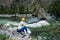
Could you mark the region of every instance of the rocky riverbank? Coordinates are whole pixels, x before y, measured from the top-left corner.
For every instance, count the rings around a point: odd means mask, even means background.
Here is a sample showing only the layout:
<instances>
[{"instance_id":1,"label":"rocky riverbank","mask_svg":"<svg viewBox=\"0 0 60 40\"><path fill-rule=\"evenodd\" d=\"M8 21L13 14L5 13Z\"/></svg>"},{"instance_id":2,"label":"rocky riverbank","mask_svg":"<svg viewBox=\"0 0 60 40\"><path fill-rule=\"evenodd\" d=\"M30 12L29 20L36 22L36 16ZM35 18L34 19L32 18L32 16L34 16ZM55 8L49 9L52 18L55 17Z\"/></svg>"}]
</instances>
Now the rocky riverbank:
<instances>
[{"instance_id":1,"label":"rocky riverbank","mask_svg":"<svg viewBox=\"0 0 60 40\"><path fill-rule=\"evenodd\" d=\"M2 30L0 30L0 34L5 34L10 37L9 38L8 40L12 39L13 40L31 40L31 36L30 38L29 35L27 35L23 37L23 35L21 35L21 34L16 32L16 31L12 33L11 32L11 31L6 30L8 31Z\"/></svg>"}]
</instances>

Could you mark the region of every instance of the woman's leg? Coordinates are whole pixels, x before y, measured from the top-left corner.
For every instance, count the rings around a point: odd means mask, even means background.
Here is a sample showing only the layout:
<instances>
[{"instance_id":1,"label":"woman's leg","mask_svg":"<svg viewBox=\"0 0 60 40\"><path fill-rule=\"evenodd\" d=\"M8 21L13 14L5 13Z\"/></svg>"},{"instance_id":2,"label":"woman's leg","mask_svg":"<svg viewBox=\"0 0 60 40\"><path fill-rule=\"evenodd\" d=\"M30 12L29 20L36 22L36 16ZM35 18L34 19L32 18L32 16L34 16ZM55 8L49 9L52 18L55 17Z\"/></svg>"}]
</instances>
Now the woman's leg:
<instances>
[{"instance_id":1,"label":"woman's leg","mask_svg":"<svg viewBox=\"0 0 60 40\"><path fill-rule=\"evenodd\" d=\"M23 35L22 30L23 29L17 29L17 33L18 32Z\"/></svg>"},{"instance_id":2,"label":"woman's leg","mask_svg":"<svg viewBox=\"0 0 60 40\"><path fill-rule=\"evenodd\" d=\"M24 29L27 33L27 27L24 26Z\"/></svg>"}]
</instances>

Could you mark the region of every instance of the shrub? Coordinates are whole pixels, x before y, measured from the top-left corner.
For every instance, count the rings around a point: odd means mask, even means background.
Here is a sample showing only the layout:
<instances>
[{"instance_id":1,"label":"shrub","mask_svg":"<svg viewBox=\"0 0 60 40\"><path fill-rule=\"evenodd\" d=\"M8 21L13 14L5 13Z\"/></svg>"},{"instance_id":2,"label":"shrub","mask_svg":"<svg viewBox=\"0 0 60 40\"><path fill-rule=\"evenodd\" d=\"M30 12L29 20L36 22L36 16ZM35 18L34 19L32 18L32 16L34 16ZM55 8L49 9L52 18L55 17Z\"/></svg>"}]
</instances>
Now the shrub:
<instances>
[{"instance_id":1,"label":"shrub","mask_svg":"<svg viewBox=\"0 0 60 40\"><path fill-rule=\"evenodd\" d=\"M0 32L0 40L7 40L9 37L5 34L1 34Z\"/></svg>"}]
</instances>

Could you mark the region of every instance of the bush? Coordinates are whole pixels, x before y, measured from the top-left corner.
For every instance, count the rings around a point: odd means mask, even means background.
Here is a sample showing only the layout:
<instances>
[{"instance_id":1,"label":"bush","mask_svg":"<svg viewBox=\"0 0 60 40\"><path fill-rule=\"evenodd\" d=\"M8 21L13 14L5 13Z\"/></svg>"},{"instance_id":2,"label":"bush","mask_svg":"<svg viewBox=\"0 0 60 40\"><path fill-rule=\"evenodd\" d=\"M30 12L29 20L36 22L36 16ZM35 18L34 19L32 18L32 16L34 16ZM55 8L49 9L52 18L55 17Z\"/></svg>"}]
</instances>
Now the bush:
<instances>
[{"instance_id":1,"label":"bush","mask_svg":"<svg viewBox=\"0 0 60 40\"><path fill-rule=\"evenodd\" d=\"M55 15L58 19L60 16L60 0L55 0L55 2L50 5L47 9L47 12L51 14L51 15Z\"/></svg>"},{"instance_id":2,"label":"bush","mask_svg":"<svg viewBox=\"0 0 60 40\"><path fill-rule=\"evenodd\" d=\"M56 22L51 21L53 22L51 25L47 26L48 25L45 26L33 28L30 28L32 32L32 36L35 36L31 38L33 39L33 40L37 38L37 36L41 36L42 40L60 40L60 25L56 24L58 23ZM47 39L42 39L45 37ZM59 22L59 24L60 24L60 23ZM34 39L34 37L35 37L35 38Z\"/></svg>"},{"instance_id":3,"label":"bush","mask_svg":"<svg viewBox=\"0 0 60 40\"><path fill-rule=\"evenodd\" d=\"M0 32L0 40L7 40L9 37L5 34L1 34Z\"/></svg>"}]
</instances>

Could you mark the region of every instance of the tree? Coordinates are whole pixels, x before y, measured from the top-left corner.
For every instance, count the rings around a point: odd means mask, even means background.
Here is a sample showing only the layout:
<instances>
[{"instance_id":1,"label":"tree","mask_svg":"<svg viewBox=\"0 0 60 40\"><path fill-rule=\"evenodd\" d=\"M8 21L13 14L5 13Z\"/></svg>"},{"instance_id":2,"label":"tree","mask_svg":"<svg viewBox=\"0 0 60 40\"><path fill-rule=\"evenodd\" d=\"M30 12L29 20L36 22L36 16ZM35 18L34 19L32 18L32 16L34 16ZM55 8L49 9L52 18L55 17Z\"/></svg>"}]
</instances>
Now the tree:
<instances>
[{"instance_id":1,"label":"tree","mask_svg":"<svg viewBox=\"0 0 60 40\"><path fill-rule=\"evenodd\" d=\"M10 10L9 12L9 7L5 6L4 9L4 14L9 14Z\"/></svg>"},{"instance_id":2,"label":"tree","mask_svg":"<svg viewBox=\"0 0 60 40\"><path fill-rule=\"evenodd\" d=\"M58 18L60 17L60 0L55 0L55 2L50 5L47 10L47 12L51 14L51 15L55 15L57 19Z\"/></svg>"},{"instance_id":3,"label":"tree","mask_svg":"<svg viewBox=\"0 0 60 40\"><path fill-rule=\"evenodd\" d=\"M19 13L22 14L20 13L24 14L25 12L25 8L22 4L19 8Z\"/></svg>"},{"instance_id":4,"label":"tree","mask_svg":"<svg viewBox=\"0 0 60 40\"><path fill-rule=\"evenodd\" d=\"M4 14L4 6L2 5L0 5L0 14Z\"/></svg>"}]
</instances>

